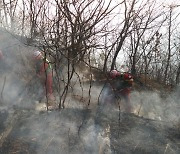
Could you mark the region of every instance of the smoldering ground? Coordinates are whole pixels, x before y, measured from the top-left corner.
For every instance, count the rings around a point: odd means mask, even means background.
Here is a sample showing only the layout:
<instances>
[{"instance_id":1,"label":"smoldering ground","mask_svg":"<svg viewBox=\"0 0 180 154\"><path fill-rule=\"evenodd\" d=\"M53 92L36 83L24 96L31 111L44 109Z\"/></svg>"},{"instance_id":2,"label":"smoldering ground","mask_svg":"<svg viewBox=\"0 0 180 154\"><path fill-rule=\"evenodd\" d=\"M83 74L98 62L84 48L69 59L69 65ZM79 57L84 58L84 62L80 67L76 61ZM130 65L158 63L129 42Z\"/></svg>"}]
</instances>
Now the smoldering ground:
<instances>
[{"instance_id":1,"label":"smoldering ground","mask_svg":"<svg viewBox=\"0 0 180 154\"><path fill-rule=\"evenodd\" d=\"M178 87L173 91L165 94L167 95L162 97L160 92L151 92L153 91L140 92L134 91L131 95L131 99L134 110L134 113L140 116L147 118L159 120L170 122L178 122L180 119L179 120L180 115L179 110L180 105L180 101L178 93L179 93L179 87Z\"/></svg>"},{"instance_id":2,"label":"smoldering ground","mask_svg":"<svg viewBox=\"0 0 180 154\"><path fill-rule=\"evenodd\" d=\"M3 52L4 58L0 77L1 97L1 117L4 117L1 122L3 127L1 131L1 152L12 152L13 149L17 151L21 149L23 151L23 147L26 148L29 143L33 146L30 150L36 153L84 153L98 153L96 146L98 146L94 142L97 133L92 120L88 122L88 126L84 125L84 121L88 121L89 118L88 109L88 104L90 104L89 107L96 102L95 98L97 98L97 88L92 87L90 94L89 93L89 85L84 85L83 92L78 83L74 88L74 93L67 96L66 103L67 110L64 110L60 112L42 113L38 111L32 110L36 108L35 107L33 96L34 89L33 86L34 85L38 86L36 82L30 84L33 77L33 70L29 64L29 54L32 50L32 49L23 45L17 40L12 39L9 35L5 37L11 41L0 45ZM29 89L32 85L32 89L30 92ZM82 99L78 101L80 96Z\"/></svg>"},{"instance_id":3,"label":"smoldering ground","mask_svg":"<svg viewBox=\"0 0 180 154\"><path fill-rule=\"evenodd\" d=\"M18 47L6 48L9 44L3 44L3 52L5 52L6 63L7 63L9 67L1 76L1 80L0 85L3 98L3 103L0 109L3 118L1 118L4 127L1 130L1 135L8 134L1 138L1 152L10 152L14 151L27 153L28 149L30 153L49 153L53 154L60 153L70 153L74 154L85 153L113 153L122 152L129 149L129 151L138 150L139 144L146 143L143 148L147 149L148 145L152 145L156 143L151 135L154 136L158 133L163 137L159 139L164 141L165 135L160 133L164 127L158 126L152 123L145 122L137 117L129 116L127 115L121 116L121 122L119 119L119 108L107 106L98 107L99 96L103 86L103 84L96 84L95 82L91 82L91 86L86 82L79 83L76 76L72 83L73 87L67 97L65 104L66 108L60 111L46 112L34 111L33 92L26 91L29 82L33 76L32 69L29 64L28 53L32 51L32 49L19 44ZM169 121L173 121L179 117L176 106L179 102L178 90L171 94L166 99L162 99L158 93L154 92L138 92L134 91L131 95L131 100L135 114L159 121L168 120ZM164 144L171 143L169 140L163 142ZM15 104L18 108L12 108ZM161 146L161 152L163 150L164 146ZM128 149L128 142L131 146ZM108 102L112 102L111 97ZM138 123L142 123L139 127ZM19 101L19 95L21 99ZM148 127L144 127L145 124ZM150 147L149 150L153 150Z\"/></svg>"},{"instance_id":4,"label":"smoldering ground","mask_svg":"<svg viewBox=\"0 0 180 154\"><path fill-rule=\"evenodd\" d=\"M162 93L153 91L132 91L131 96L130 94L132 109L133 107L133 114L134 114L143 119L145 123L145 127L138 122L138 120L133 121L128 125L131 120L127 120L127 115L124 116L121 111L119 115L115 117L118 122L119 119L119 128L126 126L126 132L121 128L122 133L127 135L122 135L120 141L118 138L120 147L116 147L116 151L118 148L122 153L126 153L125 147L120 145L127 145L123 143L126 142L131 144L132 148L134 145L134 151L139 151L140 154L143 149L147 152L152 152L152 148L154 143L158 146L154 147L155 152L164 152L165 147L160 147L159 142L155 139L153 142L152 136L156 135L158 140L166 140L163 144L168 145L175 146L175 149L179 149L178 146L173 144L172 142L167 140L167 138L168 132L167 127L174 128L174 132L179 133L179 120L180 115L179 110L179 86L174 91L170 92L166 96L162 97ZM110 108L110 106L107 106L107 109L104 110L107 114L112 116L120 109L116 106L115 108ZM118 129L115 130L113 125L110 125L111 134L110 138L112 138L113 134L117 135ZM102 95L107 96L109 92L108 88L104 87L104 91ZM113 97L107 99L111 104L114 100ZM111 151L114 145L114 140L111 140ZM121 99L120 104L121 108L123 111L123 104ZM135 148L140 145L145 145L141 146L141 150ZM166 133L162 135L161 131L165 131ZM173 152L169 146L168 151ZM155 123L153 124L148 122L149 120ZM177 135L177 141L179 136ZM175 153L179 153L176 150ZM103 99L108 97L103 97ZM107 126L103 129L107 128ZM147 124L146 122L147 119Z\"/></svg>"},{"instance_id":5,"label":"smoldering ground","mask_svg":"<svg viewBox=\"0 0 180 154\"><path fill-rule=\"evenodd\" d=\"M154 130L152 125L148 123L148 129L143 129L143 126L138 126L136 122L139 119L128 120L125 115L119 123L119 108L108 108L108 110L97 110L98 97L103 86L104 85L99 85L93 84L91 88L91 97L89 94L89 84L83 82L83 91L78 82L73 86L74 92L68 95L65 105L68 107L59 112L43 112L43 113L31 110L18 110L20 113L14 124L10 125L14 127L3 143L3 147L0 151L9 151L13 150L26 152L27 150L33 153L49 153L53 154L60 153L70 153L74 154L79 153L113 153L113 151L120 152L127 150L127 147L130 145L129 151L139 150L139 144L141 145L145 143L144 149L151 151L152 149L148 146L153 144L156 142L152 138L155 134L164 141L165 136L160 133L161 137L157 135L163 128L159 127ZM160 94L149 92L133 92L131 95L131 99L135 110L138 105L142 105L138 115L153 119L160 121L159 117L164 113L162 100L159 95ZM12 88L7 88L12 85L13 81L6 83L4 90L4 97L6 90L14 92ZM25 84L16 82L17 86L17 92L21 91ZM8 102L12 104L13 97L10 97ZM159 148L161 152L165 149L164 147ZM17 94L16 93L12 95L16 98ZM175 92L171 95L174 99ZM167 141L162 143L166 145ZM91 100L88 107L89 99ZM169 140L168 143L173 144ZM170 97L165 100L169 99L172 101ZM120 129L119 136L117 135ZM153 112L154 117L151 116ZM106 107L102 106L101 109ZM28 101L23 103L28 103Z\"/></svg>"}]
</instances>

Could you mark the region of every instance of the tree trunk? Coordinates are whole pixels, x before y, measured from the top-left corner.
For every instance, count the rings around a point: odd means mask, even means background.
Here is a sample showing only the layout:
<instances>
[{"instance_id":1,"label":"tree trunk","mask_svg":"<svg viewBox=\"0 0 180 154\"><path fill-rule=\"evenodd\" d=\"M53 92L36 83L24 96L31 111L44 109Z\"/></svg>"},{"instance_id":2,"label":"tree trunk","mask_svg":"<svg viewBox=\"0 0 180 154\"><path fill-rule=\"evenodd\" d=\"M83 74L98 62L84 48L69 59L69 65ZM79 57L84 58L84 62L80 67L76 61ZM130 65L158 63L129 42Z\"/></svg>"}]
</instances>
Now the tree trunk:
<instances>
[{"instance_id":1,"label":"tree trunk","mask_svg":"<svg viewBox=\"0 0 180 154\"><path fill-rule=\"evenodd\" d=\"M178 85L180 81L180 62L178 68L176 75L176 84Z\"/></svg>"},{"instance_id":2,"label":"tree trunk","mask_svg":"<svg viewBox=\"0 0 180 154\"><path fill-rule=\"evenodd\" d=\"M170 63L171 53L171 24L172 12L172 8L170 8L170 14L169 25L168 32L169 30L168 35L169 33L168 38L168 55L167 62L164 74L164 83L166 83L167 79L168 71Z\"/></svg>"}]
</instances>

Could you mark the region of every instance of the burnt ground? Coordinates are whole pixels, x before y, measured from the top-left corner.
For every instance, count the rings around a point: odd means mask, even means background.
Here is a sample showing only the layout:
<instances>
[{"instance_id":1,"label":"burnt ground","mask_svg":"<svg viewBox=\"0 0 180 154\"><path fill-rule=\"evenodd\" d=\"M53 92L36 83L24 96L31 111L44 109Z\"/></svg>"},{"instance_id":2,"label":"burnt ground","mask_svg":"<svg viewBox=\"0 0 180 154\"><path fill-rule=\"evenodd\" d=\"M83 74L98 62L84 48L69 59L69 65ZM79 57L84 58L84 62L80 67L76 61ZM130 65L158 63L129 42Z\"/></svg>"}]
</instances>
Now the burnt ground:
<instances>
[{"instance_id":1,"label":"burnt ground","mask_svg":"<svg viewBox=\"0 0 180 154\"><path fill-rule=\"evenodd\" d=\"M0 104L0 153L5 154L70 154L68 153L77 154L90 154L105 153L122 154L131 153L144 154L149 153L156 154L176 154L180 153L180 130L169 122L165 122L142 118L132 114L120 113L117 109L116 111L99 109L91 109L91 110L75 108L66 108L60 111L44 112L35 111L32 102L34 96L30 91L38 88L31 86L33 85L37 85L37 82L31 80L34 73L29 60L32 49L30 46L29 50L26 46L19 44L19 41L12 40L9 34L0 44L5 57L5 70L0 71L0 87L1 91ZM27 109L17 108L24 105L28 108ZM19 97L25 98L19 101ZM14 105L19 106L13 109ZM73 106L77 105L73 102L72 102ZM97 92L93 92L94 96ZM97 78L102 78L98 76Z\"/></svg>"},{"instance_id":2,"label":"burnt ground","mask_svg":"<svg viewBox=\"0 0 180 154\"><path fill-rule=\"evenodd\" d=\"M151 153L155 154L155 153L159 154L164 153L179 153L180 148L179 143L180 139L178 135L175 136L172 134L178 131L176 130L171 127L169 127L169 124L165 122L152 120L150 119L144 119L146 118L136 116L132 114L125 114L125 113L118 115L118 113L117 113L112 116L110 120L107 115L100 116L101 119L101 117L104 119L100 120L102 125L108 121L106 121L108 118L110 122L111 120L110 127L110 135L112 139L111 142L111 146L113 153L121 153L126 154L133 153L142 154ZM173 138L171 137L174 136Z\"/></svg>"},{"instance_id":3,"label":"burnt ground","mask_svg":"<svg viewBox=\"0 0 180 154\"><path fill-rule=\"evenodd\" d=\"M33 95L26 90L27 88L15 88L20 86L19 82L13 82L14 86L9 87L7 82L5 89L8 91L8 96L5 101L0 107L0 123L1 121L0 130L0 153L5 154L61 154L81 154L79 153L88 154L106 154L110 153L115 154L149 154L180 154L180 130L169 122L157 121L136 116L137 115L120 112L109 107L106 109L100 107L100 108L83 109L76 107L75 101L68 107L59 111L45 111L41 112L34 109L33 99ZM26 98L20 101L15 96L15 99L7 98L10 96L9 93L16 96L20 94L21 97ZM32 84L28 84L28 88L33 84L30 82ZM18 78L12 78L18 81ZM19 91L14 94L18 89ZM22 109L24 105L25 109Z\"/></svg>"},{"instance_id":4,"label":"burnt ground","mask_svg":"<svg viewBox=\"0 0 180 154\"><path fill-rule=\"evenodd\" d=\"M20 154L28 153L39 154L49 154L70 153L74 154L85 153L90 154L95 153L100 153L127 154L131 153L140 154L176 154L180 153L180 132L170 124L165 122L142 118L132 114L121 113L117 110L112 113L108 111L104 111L100 109L94 110L69 108L59 111L43 112L39 112L32 110L19 110L17 109L10 114L5 109L1 114L1 127L0 153L5 154L17 153Z\"/></svg>"}]
</instances>

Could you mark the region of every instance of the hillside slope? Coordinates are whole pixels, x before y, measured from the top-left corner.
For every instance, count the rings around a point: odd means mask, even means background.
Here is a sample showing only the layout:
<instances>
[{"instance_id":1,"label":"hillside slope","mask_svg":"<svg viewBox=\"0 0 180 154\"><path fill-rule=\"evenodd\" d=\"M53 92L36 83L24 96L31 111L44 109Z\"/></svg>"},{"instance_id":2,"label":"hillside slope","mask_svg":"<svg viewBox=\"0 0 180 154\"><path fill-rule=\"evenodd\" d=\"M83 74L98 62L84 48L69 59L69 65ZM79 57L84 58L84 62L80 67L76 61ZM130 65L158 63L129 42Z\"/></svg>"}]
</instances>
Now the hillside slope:
<instances>
[{"instance_id":1,"label":"hillside slope","mask_svg":"<svg viewBox=\"0 0 180 154\"><path fill-rule=\"evenodd\" d=\"M136 116L132 114L121 113L117 110L112 113L101 110L93 110L77 109L64 109L60 112L41 112L22 110L17 111L12 114L10 119L6 124L5 134L6 132L6 137L2 140L1 136L1 144L0 153L34 153L41 154L45 153L49 154L66 153L70 153L74 154L83 153L89 154L96 153L120 153L127 154L131 153L142 154L148 153L169 154L180 153L180 132L173 126L169 123L162 121L157 121Z\"/></svg>"}]
</instances>

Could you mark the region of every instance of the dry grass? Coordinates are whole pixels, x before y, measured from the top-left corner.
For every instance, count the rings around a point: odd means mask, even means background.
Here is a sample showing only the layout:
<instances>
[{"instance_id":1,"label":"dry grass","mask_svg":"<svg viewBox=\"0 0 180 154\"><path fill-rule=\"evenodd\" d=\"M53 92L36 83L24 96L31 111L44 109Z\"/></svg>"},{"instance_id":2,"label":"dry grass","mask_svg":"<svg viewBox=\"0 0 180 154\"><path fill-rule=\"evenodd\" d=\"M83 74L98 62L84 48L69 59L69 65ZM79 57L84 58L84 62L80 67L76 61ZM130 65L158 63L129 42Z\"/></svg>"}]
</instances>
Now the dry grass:
<instances>
[{"instance_id":1,"label":"dry grass","mask_svg":"<svg viewBox=\"0 0 180 154\"><path fill-rule=\"evenodd\" d=\"M167 85L165 84L161 81L156 80L151 78L146 77L146 79L144 75L140 75L137 80L139 81L137 82L135 82L134 87L137 89L141 89L142 87L142 86L149 90L158 91L167 91L169 92L173 90L172 86L171 85Z\"/></svg>"}]
</instances>

